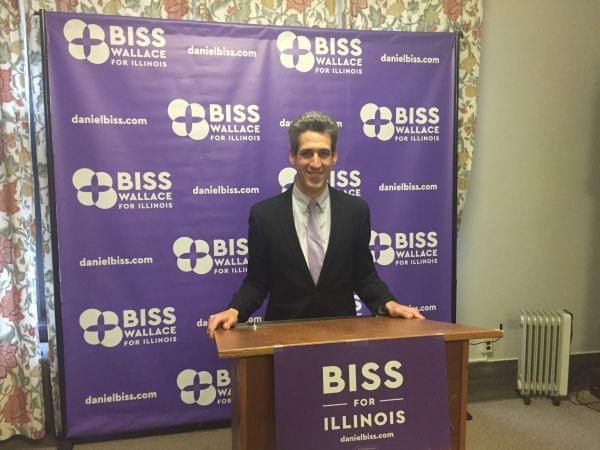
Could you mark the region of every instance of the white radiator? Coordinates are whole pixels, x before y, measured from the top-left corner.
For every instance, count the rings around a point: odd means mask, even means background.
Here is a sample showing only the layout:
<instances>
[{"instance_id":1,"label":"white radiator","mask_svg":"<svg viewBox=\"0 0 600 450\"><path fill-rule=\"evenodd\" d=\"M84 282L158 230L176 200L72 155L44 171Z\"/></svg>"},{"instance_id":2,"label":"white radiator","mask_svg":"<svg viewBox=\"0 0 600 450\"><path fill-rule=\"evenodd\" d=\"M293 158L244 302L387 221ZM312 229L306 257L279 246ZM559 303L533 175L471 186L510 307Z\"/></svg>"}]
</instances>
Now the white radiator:
<instances>
[{"instance_id":1,"label":"white radiator","mask_svg":"<svg viewBox=\"0 0 600 450\"><path fill-rule=\"evenodd\" d=\"M518 364L517 389L527 405L531 396L544 396L551 397L555 405L560 404L560 397L566 397L568 390L568 379L572 317L570 313L564 310L544 310L540 311L522 310L520 318L522 333L522 349Z\"/></svg>"}]
</instances>

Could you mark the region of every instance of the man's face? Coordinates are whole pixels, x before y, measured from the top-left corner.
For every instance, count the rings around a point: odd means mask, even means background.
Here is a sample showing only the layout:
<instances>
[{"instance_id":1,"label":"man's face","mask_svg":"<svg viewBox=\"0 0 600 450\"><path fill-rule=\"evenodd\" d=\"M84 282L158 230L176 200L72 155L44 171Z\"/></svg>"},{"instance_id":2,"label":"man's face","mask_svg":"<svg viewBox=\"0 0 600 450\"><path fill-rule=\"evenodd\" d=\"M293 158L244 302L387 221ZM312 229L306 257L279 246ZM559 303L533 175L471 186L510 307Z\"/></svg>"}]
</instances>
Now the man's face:
<instances>
[{"instance_id":1,"label":"man's face","mask_svg":"<svg viewBox=\"0 0 600 450\"><path fill-rule=\"evenodd\" d=\"M337 152L333 153L331 146L331 137L326 133L322 133L310 131L306 131L299 135L299 147L297 155L290 154L288 158L297 171L297 183L302 192L312 198L316 197L325 189L332 167L337 163Z\"/></svg>"}]
</instances>

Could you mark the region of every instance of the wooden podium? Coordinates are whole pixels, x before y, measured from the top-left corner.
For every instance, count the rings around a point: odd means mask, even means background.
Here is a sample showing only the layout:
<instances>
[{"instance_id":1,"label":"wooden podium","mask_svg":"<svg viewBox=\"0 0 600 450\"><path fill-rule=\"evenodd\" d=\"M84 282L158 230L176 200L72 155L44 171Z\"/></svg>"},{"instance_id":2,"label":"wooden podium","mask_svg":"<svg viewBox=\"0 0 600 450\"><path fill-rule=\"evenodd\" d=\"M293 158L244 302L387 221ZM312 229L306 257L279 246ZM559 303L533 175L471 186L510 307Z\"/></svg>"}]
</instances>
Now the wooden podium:
<instances>
[{"instance_id":1,"label":"wooden podium","mask_svg":"<svg viewBox=\"0 0 600 450\"><path fill-rule=\"evenodd\" d=\"M229 331L217 330L215 337L219 358L234 358L232 369L232 449L237 450L275 450L275 413L273 352L276 347L310 345L442 335L445 341L447 368L448 398L452 449L465 449L468 345L469 339L485 339L502 337L502 331L477 328L428 320L407 320L384 317L359 317L354 318L300 321L265 322L257 326L243 325Z\"/></svg>"}]
</instances>

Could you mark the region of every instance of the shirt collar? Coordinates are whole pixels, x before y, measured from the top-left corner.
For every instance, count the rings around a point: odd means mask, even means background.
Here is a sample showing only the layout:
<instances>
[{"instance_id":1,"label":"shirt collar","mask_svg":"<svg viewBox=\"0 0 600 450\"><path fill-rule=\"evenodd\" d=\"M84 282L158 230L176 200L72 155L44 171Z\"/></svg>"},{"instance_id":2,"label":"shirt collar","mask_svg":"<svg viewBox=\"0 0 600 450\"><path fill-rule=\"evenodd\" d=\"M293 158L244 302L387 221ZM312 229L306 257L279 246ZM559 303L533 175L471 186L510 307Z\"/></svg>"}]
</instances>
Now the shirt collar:
<instances>
[{"instance_id":1,"label":"shirt collar","mask_svg":"<svg viewBox=\"0 0 600 450\"><path fill-rule=\"evenodd\" d=\"M294 186L292 190L292 194L301 207L300 209L305 213L308 209L308 205L312 199L301 191L294 182ZM321 194L314 199L318 204L321 210L324 211L326 206L326 202L329 197L329 186L327 183L326 187Z\"/></svg>"}]
</instances>

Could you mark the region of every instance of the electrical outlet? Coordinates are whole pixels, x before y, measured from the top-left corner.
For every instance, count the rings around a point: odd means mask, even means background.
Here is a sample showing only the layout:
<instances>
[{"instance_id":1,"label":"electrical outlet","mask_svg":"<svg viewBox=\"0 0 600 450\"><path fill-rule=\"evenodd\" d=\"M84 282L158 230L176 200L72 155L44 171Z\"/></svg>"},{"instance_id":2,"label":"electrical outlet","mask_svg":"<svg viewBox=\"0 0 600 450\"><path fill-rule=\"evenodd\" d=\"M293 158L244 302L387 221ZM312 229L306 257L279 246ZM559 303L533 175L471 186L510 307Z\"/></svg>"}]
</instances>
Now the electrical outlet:
<instances>
[{"instance_id":1,"label":"electrical outlet","mask_svg":"<svg viewBox=\"0 0 600 450\"><path fill-rule=\"evenodd\" d=\"M480 344L481 346L481 354L486 356L492 354L493 352L493 345L491 340L487 340L489 341L484 341Z\"/></svg>"}]
</instances>

